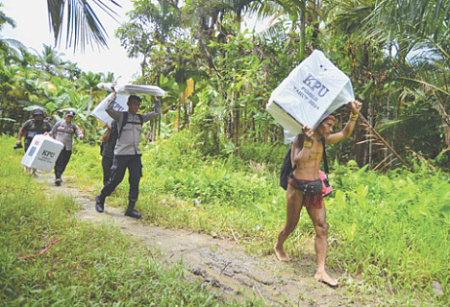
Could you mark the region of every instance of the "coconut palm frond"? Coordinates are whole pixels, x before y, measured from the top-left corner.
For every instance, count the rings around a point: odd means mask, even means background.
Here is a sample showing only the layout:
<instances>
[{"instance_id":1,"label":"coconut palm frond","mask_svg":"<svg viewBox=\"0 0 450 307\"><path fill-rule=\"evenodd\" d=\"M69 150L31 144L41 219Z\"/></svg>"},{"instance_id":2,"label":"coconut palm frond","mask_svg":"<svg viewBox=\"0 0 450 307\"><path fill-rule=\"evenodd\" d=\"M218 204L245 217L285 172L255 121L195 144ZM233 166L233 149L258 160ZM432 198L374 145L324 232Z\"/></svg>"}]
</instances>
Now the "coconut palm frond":
<instances>
[{"instance_id":1,"label":"coconut palm frond","mask_svg":"<svg viewBox=\"0 0 450 307\"><path fill-rule=\"evenodd\" d=\"M67 23L66 35L66 47L73 47L75 51L79 45L83 50L86 44L94 44L100 47L107 47L107 41L108 35L96 13L90 3L95 4L98 8L106 13L114 19L117 14L110 6L122 7L113 0L93 0L89 1L67 0L47 0L49 20L56 44L60 44L62 36L63 23ZM67 21L63 20L66 15Z\"/></svg>"}]
</instances>

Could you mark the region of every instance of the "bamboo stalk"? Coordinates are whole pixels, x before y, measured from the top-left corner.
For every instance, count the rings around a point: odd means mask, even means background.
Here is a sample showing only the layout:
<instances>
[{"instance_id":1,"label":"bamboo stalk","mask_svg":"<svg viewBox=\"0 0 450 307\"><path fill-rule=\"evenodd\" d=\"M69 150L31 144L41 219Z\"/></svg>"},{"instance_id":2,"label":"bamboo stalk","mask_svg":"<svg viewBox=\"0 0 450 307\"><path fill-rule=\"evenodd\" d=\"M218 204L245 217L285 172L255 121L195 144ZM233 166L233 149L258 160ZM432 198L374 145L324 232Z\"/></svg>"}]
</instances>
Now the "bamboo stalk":
<instances>
[{"instance_id":1,"label":"bamboo stalk","mask_svg":"<svg viewBox=\"0 0 450 307\"><path fill-rule=\"evenodd\" d=\"M393 154L391 152L391 154L384 158L373 170L375 170L380 166L391 157L392 157Z\"/></svg>"},{"instance_id":2,"label":"bamboo stalk","mask_svg":"<svg viewBox=\"0 0 450 307\"><path fill-rule=\"evenodd\" d=\"M361 113L359 113L359 116L361 119L379 139L401 162L411 170L411 172L415 172L414 171L398 154L376 130L372 127Z\"/></svg>"}]
</instances>

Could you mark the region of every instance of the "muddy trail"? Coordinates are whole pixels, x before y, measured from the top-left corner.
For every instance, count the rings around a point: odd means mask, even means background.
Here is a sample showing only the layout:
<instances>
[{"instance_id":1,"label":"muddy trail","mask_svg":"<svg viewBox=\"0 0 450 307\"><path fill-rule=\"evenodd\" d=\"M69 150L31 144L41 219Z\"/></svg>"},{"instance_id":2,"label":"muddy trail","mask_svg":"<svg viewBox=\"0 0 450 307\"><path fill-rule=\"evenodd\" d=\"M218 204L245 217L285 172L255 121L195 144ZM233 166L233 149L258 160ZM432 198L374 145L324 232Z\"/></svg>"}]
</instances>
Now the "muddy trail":
<instances>
[{"instance_id":1,"label":"muddy trail","mask_svg":"<svg viewBox=\"0 0 450 307\"><path fill-rule=\"evenodd\" d=\"M94 191L80 191L68 176L61 186L55 186L53 173L40 173L36 180L43 183L43 188L48 192L53 194L62 193L72 196L82 209L77 214L78 219L96 224L106 223L118 228L125 234L148 246L153 257L158 258L165 263L178 263L182 262L189 272L188 278L199 281L210 289L229 301L245 301L245 297L261 299L267 306L357 306L378 305L380 299L375 296L353 298L347 288L345 281L350 279L348 276L342 280L339 288L333 289L313 279L316 267L312 243L311 248L306 251L305 256L297 261L285 262L279 262L274 255L259 257L246 254L243 247L233 239L214 238L209 235L183 230L155 227L123 215L124 208L118 208L105 206L105 212L101 214L96 212L94 208ZM328 269L329 274L337 278L345 276L345 272ZM362 286L353 280L353 288Z\"/></svg>"}]
</instances>

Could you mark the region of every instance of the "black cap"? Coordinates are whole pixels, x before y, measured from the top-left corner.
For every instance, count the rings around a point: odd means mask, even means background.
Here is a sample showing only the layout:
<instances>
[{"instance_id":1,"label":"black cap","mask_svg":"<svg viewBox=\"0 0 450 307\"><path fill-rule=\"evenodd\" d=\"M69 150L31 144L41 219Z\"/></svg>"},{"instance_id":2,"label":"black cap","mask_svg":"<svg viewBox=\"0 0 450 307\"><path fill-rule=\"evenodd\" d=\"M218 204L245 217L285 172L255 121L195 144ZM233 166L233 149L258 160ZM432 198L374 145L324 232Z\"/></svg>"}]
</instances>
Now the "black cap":
<instances>
[{"instance_id":1,"label":"black cap","mask_svg":"<svg viewBox=\"0 0 450 307\"><path fill-rule=\"evenodd\" d=\"M74 117L76 113L73 111L67 110L69 111L66 111L65 115Z\"/></svg>"},{"instance_id":2,"label":"black cap","mask_svg":"<svg viewBox=\"0 0 450 307\"><path fill-rule=\"evenodd\" d=\"M33 111L32 116L40 115L45 116L45 115L44 111L40 109L37 109Z\"/></svg>"}]
</instances>

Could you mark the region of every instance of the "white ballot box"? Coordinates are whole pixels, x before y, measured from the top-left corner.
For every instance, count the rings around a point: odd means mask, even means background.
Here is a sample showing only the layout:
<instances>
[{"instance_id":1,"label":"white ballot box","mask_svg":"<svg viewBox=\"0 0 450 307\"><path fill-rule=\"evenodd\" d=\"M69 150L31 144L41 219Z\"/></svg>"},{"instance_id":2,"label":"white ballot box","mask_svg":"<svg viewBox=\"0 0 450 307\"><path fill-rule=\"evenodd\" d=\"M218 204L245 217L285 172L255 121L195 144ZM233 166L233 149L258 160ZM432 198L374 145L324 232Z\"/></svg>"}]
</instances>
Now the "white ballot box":
<instances>
[{"instance_id":1,"label":"white ballot box","mask_svg":"<svg viewBox=\"0 0 450 307\"><path fill-rule=\"evenodd\" d=\"M153 85L139 85L129 84L123 85L117 84L113 87L117 93L130 94L148 94L158 96L163 96L167 93L164 90L157 86ZM99 83L96 87L110 91L112 91L112 89L113 83Z\"/></svg>"},{"instance_id":2,"label":"white ballot box","mask_svg":"<svg viewBox=\"0 0 450 307\"><path fill-rule=\"evenodd\" d=\"M108 97L112 96L113 94L111 93L98 104L94 109L92 113L93 115L101 121L106 124L111 124L112 120L113 120L105 110L105 109L107 102ZM129 95L121 94L116 94L116 97L115 102L113 108L114 110L124 112L128 110L127 102L128 100Z\"/></svg>"},{"instance_id":3,"label":"white ballot box","mask_svg":"<svg viewBox=\"0 0 450 307\"><path fill-rule=\"evenodd\" d=\"M49 136L40 135L36 135L32 140L29 147L26 152L21 162L24 166L48 172L52 171L52 169L60 153L64 146L61 142L54 139Z\"/></svg>"},{"instance_id":4,"label":"white ballot box","mask_svg":"<svg viewBox=\"0 0 450 307\"><path fill-rule=\"evenodd\" d=\"M326 57L321 51L315 50L311 55L301 62L277 88L272 93L266 108L269 113L290 133L295 135L301 132L303 125L307 125L315 129L324 118L343 105L355 99L352 85L350 79L330 61Z\"/></svg>"},{"instance_id":5,"label":"white ballot box","mask_svg":"<svg viewBox=\"0 0 450 307\"><path fill-rule=\"evenodd\" d=\"M115 103L112 109L119 111L124 112L128 110L127 102L129 95L134 94L148 94L158 96L162 96L166 94L166 92L157 86L151 85L116 85L115 89L117 93ZM93 111L92 114L101 121L106 124L111 124L113 119L107 114L105 110L107 98L114 94L111 93L96 106ZM112 83L98 83L97 87L111 91Z\"/></svg>"}]
</instances>

